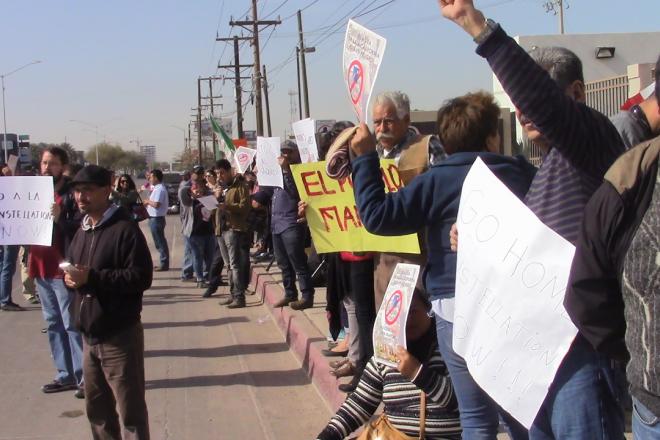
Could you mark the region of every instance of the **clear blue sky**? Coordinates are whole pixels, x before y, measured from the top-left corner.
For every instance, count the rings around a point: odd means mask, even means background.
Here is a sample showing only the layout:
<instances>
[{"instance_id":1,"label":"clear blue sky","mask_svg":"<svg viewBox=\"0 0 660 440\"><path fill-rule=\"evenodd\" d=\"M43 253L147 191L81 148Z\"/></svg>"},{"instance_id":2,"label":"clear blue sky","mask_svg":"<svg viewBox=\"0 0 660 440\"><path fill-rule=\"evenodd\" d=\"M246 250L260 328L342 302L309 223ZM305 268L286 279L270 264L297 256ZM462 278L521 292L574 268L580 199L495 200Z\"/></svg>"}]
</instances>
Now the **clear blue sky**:
<instances>
[{"instance_id":1,"label":"clear blue sky","mask_svg":"<svg viewBox=\"0 0 660 440\"><path fill-rule=\"evenodd\" d=\"M134 141L158 146L158 160L168 160L183 147L183 133L170 125L186 128L197 99L196 77L225 73L214 66L233 62L232 46L215 41L216 33L222 38L241 31L228 25L231 16L243 20L251 2L247 0L117 0L113 1L35 0L0 0L0 74L4 74L36 59L43 62L6 77L7 132L30 134L32 142L70 142L76 149L87 150L97 140L93 128L70 120L79 120L98 126L99 139L120 143L125 149L136 148ZM414 108L435 110L443 100L470 90L491 88L491 74L485 62L475 55L473 41L451 22L441 19L436 0L397 0L356 20L386 37L389 42L374 92L397 88L409 94ZM296 89L295 59L288 58L297 43L296 10L304 8L303 17L307 46L316 46L316 53L307 55L312 117L319 119L354 119L341 78L341 53L347 13L384 4L389 0L258 0L260 15L271 20L279 15L284 22L272 32L268 28L261 34L262 62L269 70L273 136L282 135L290 120L289 90ZM660 0L569 0L564 20L567 33L593 33L659 31ZM544 11L543 0L483 0L475 3L486 15L500 22L510 35L556 34L558 17ZM213 92L224 95L222 113L234 113L233 83L217 81ZM247 105L244 129L254 129L254 107ZM241 62L252 63L252 50L246 43L241 50ZM252 89L251 80L243 81L244 90Z\"/></svg>"}]
</instances>

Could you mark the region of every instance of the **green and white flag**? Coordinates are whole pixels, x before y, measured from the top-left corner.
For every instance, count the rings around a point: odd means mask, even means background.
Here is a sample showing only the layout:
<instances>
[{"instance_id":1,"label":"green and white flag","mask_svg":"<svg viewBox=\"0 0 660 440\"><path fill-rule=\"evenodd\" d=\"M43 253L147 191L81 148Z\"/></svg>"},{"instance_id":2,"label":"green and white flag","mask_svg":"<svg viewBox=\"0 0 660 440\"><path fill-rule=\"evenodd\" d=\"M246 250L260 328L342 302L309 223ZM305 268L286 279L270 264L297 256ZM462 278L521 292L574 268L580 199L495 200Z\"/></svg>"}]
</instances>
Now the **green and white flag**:
<instances>
[{"instance_id":1,"label":"green and white flag","mask_svg":"<svg viewBox=\"0 0 660 440\"><path fill-rule=\"evenodd\" d=\"M218 134L220 138L224 145L224 148L228 150L232 153L236 152L235 151L235 147L231 139L213 117L214 116L209 117L211 123L212 129L216 134ZM217 144L214 147L214 152L216 160L220 159L219 158L219 152Z\"/></svg>"}]
</instances>

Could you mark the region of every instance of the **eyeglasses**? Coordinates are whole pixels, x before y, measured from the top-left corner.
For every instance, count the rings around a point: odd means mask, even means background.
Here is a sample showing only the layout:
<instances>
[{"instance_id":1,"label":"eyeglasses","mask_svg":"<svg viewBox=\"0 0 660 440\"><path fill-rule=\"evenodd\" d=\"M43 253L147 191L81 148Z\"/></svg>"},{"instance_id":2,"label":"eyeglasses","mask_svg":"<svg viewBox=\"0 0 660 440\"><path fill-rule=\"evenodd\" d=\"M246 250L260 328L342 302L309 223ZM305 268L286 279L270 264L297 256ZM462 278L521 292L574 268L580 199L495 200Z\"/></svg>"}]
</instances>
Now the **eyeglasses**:
<instances>
[{"instance_id":1,"label":"eyeglasses","mask_svg":"<svg viewBox=\"0 0 660 440\"><path fill-rule=\"evenodd\" d=\"M207 177L215 177L215 175L211 173L208 173L204 176Z\"/></svg>"},{"instance_id":2,"label":"eyeglasses","mask_svg":"<svg viewBox=\"0 0 660 440\"><path fill-rule=\"evenodd\" d=\"M126 180L121 180L120 179L119 184L128 183L128 181Z\"/></svg>"}]
</instances>

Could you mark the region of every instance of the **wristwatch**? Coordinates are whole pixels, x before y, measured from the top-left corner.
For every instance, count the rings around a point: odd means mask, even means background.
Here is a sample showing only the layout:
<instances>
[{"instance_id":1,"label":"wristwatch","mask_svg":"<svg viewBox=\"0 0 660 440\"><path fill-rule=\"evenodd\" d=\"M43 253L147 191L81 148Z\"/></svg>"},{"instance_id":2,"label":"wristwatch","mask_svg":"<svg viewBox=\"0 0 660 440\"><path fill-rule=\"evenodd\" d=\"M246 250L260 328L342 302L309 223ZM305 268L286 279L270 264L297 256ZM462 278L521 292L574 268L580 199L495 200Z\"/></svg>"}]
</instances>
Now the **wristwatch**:
<instances>
[{"instance_id":1,"label":"wristwatch","mask_svg":"<svg viewBox=\"0 0 660 440\"><path fill-rule=\"evenodd\" d=\"M486 19L485 22L486 27L482 30L480 34L473 39L476 44L481 44L488 39L489 36L499 27L498 23L491 19Z\"/></svg>"}]
</instances>

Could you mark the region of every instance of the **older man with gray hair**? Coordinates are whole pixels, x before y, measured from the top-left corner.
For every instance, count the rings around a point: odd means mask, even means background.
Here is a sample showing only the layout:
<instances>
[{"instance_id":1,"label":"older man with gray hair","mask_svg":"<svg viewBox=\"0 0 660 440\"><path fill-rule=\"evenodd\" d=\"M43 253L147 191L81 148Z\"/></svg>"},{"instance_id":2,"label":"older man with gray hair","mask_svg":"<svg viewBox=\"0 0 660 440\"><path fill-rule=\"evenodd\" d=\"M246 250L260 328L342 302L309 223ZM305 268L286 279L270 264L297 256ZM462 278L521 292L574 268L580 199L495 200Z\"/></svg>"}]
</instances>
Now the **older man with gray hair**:
<instances>
[{"instance_id":1,"label":"older man with gray hair","mask_svg":"<svg viewBox=\"0 0 660 440\"><path fill-rule=\"evenodd\" d=\"M403 184L408 185L413 178L424 172L431 166L446 158L446 154L437 136L422 136L416 128L411 126L410 115L410 102L408 97L405 93L398 91L387 91L378 95L375 99L372 111L373 126L377 141L377 150L380 157L386 159L395 159ZM374 262L375 266L374 282L375 292L375 309L378 309L383 298L390 278L397 263L405 262L424 266L426 259L423 250L421 255L385 253L376 254ZM420 283L419 288L424 289ZM422 238L419 244L423 244Z\"/></svg>"}]
</instances>

